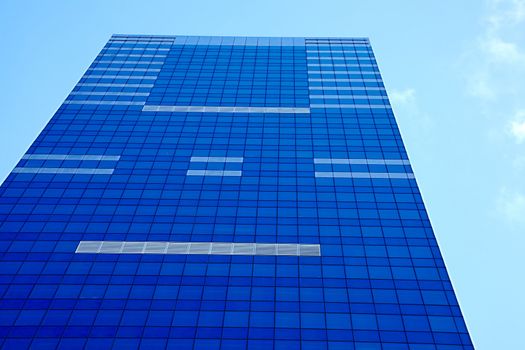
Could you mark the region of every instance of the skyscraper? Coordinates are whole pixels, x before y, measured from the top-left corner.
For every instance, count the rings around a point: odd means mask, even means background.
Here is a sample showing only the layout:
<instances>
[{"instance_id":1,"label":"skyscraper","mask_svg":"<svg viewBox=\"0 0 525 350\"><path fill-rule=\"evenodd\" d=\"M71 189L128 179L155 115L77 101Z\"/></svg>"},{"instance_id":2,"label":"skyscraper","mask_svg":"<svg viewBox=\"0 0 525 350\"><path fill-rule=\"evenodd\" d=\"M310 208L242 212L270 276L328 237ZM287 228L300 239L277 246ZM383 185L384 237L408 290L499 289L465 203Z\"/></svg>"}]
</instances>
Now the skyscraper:
<instances>
[{"instance_id":1,"label":"skyscraper","mask_svg":"<svg viewBox=\"0 0 525 350\"><path fill-rule=\"evenodd\" d=\"M368 39L362 38L271 38L114 35L0 188L0 346L5 349L334 349L469 349L473 348L433 233Z\"/></svg>"}]
</instances>

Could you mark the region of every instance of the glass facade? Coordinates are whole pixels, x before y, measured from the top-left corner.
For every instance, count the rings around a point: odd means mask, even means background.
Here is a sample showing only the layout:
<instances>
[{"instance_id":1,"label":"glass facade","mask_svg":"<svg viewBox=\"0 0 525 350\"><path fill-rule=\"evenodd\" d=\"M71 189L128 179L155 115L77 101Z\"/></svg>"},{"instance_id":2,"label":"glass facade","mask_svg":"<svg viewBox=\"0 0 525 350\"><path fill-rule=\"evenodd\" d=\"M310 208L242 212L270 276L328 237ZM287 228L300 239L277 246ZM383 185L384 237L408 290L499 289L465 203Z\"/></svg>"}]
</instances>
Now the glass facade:
<instances>
[{"instance_id":1,"label":"glass facade","mask_svg":"<svg viewBox=\"0 0 525 350\"><path fill-rule=\"evenodd\" d=\"M5 349L369 349L469 349L473 348L399 133L369 41L365 38L275 38L114 35L0 188L0 346Z\"/></svg>"}]
</instances>

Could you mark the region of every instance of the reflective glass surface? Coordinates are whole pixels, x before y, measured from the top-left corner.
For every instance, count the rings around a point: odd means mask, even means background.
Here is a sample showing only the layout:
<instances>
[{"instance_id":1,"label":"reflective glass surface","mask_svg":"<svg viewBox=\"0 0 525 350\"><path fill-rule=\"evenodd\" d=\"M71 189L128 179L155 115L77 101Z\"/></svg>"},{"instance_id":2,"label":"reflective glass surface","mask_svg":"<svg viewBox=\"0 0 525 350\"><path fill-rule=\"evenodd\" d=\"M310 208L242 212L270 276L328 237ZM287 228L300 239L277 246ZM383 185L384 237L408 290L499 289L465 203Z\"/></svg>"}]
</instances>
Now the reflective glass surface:
<instances>
[{"instance_id":1,"label":"reflective glass surface","mask_svg":"<svg viewBox=\"0 0 525 350\"><path fill-rule=\"evenodd\" d=\"M114 35L0 188L0 346L4 349L415 349L473 349L383 85L372 49L367 38L271 38Z\"/></svg>"}]
</instances>

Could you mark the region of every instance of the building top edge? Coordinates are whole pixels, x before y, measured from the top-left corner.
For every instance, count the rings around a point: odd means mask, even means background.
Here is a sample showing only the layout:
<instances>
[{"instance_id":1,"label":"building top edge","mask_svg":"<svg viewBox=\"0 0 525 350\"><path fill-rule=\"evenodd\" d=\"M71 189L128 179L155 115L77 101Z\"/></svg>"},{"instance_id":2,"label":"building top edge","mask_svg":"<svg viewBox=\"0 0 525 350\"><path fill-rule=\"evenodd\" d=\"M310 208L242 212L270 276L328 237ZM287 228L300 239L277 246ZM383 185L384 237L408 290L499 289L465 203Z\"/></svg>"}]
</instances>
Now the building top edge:
<instances>
[{"instance_id":1,"label":"building top edge","mask_svg":"<svg viewBox=\"0 0 525 350\"><path fill-rule=\"evenodd\" d=\"M197 39L214 38L236 38L251 39L249 38L258 39L288 39L311 40L342 40L363 41L368 42L370 38L366 37L305 37L273 36L227 36L213 35L209 36L187 35L156 35L134 34L127 34L117 33L112 35L111 39L123 39L127 38L132 39L166 39L187 38Z\"/></svg>"}]
</instances>

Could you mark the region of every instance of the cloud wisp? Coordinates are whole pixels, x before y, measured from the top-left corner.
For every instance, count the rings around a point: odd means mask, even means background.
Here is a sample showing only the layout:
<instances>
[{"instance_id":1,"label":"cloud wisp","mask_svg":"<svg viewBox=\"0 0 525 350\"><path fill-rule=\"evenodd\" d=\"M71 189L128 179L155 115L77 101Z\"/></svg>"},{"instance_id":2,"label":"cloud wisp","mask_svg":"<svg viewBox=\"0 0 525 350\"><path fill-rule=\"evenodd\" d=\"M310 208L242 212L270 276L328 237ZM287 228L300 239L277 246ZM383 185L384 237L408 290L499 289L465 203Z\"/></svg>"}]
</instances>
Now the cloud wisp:
<instances>
[{"instance_id":1,"label":"cloud wisp","mask_svg":"<svg viewBox=\"0 0 525 350\"><path fill-rule=\"evenodd\" d=\"M525 63L525 54L521 52L518 46L515 42L506 41L502 38L498 36L491 36L486 38L486 39L482 44L483 49L488 55L490 59L496 63L521 64Z\"/></svg>"},{"instance_id":2,"label":"cloud wisp","mask_svg":"<svg viewBox=\"0 0 525 350\"><path fill-rule=\"evenodd\" d=\"M390 101L395 105L403 106L410 105L414 105L415 103L415 90L411 88L406 88L408 89L400 90L392 90L390 94L389 95Z\"/></svg>"},{"instance_id":3,"label":"cloud wisp","mask_svg":"<svg viewBox=\"0 0 525 350\"><path fill-rule=\"evenodd\" d=\"M525 74L525 51L523 47L525 42L525 0L488 0L486 8L486 14L482 21L484 28L475 42L475 46L467 56L467 66L472 68L468 70L467 81L467 93L472 96L478 98L485 103L493 103L508 95L518 95L525 90L521 82Z\"/></svg>"},{"instance_id":4,"label":"cloud wisp","mask_svg":"<svg viewBox=\"0 0 525 350\"><path fill-rule=\"evenodd\" d=\"M509 130L511 134L514 138L516 142L517 143L522 144L525 139L525 110L520 110L516 112L514 117L509 126Z\"/></svg>"},{"instance_id":5,"label":"cloud wisp","mask_svg":"<svg viewBox=\"0 0 525 350\"><path fill-rule=\"evenodd\" d=\"M407 124L405 128L416 128L420 131L418 134L429 131L433 128L434 122L430 115L420 109L417 97L416 89L410 88L406 88L404 89L392 89L389 93L389 99L393 107L396 116L402 124L405 120Z\"/></svg>"},{"instance_id":6,"label":"cloud wisp","mask_svg":"<svg viewBox=\"0 0 525 350\"><path fill-rule=\"evenodd\" d=\"M525 195L518 191L509 189L506 187L502 187L500 190L498 207L499 211L503 216L507 223L511 225L520 225L525 224Z\"/></svg>"},{"instance_id":7,"label":"cloud wisp","mask_svg":"<svg viewBox=\"0 0 525 350\"><path fill-rule=\"evenodd\" d=\"M525 161L523 145L525 144L525 89L525 19L525 0L486 0L485 13L481 21L483 28L465 56L463 64L466 80L466 93L477 101L473 106L481 116L485 116L486 133L490 135L491 149L501 156L493 160L498 162L493 178L501 182L492 184L496 200L492 209L505 224L522 230L525 224L525 188L521 179L525 176Z\"/></svg>"}]
</instances>

